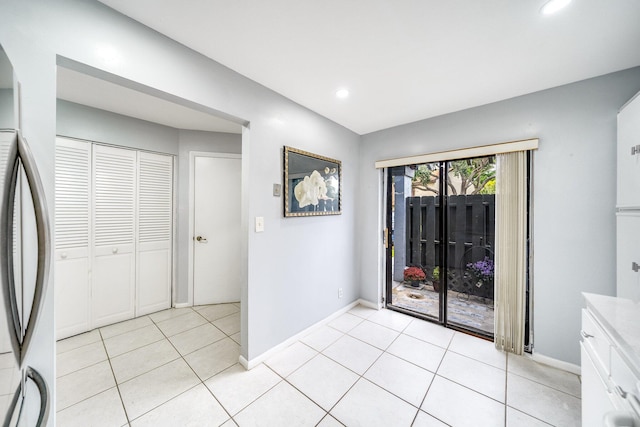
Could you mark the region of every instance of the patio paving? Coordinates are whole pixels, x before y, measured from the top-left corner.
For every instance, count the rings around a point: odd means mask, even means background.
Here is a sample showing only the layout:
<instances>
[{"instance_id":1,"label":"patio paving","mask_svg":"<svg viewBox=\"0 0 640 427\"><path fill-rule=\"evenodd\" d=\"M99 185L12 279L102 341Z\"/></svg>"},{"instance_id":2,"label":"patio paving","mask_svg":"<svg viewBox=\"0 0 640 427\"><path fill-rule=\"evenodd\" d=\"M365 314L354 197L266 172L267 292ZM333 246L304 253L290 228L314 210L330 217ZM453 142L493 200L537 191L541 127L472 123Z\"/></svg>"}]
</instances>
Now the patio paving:
<instances>
[{"instance_id":1,"label":"patio paving","mask_svg":"<svg viewBox=\"0 0 640 427\"><path fill-rule=\"evenodd\" d=\"M477 329L493 334L494 326L494 315L493 300L468 295L448 290L448 322L462 326ZM438 315L438 293L434 291L431 285L423 285L419 288L414 288L395 281L392 291L392 305L401 308L424 314Z\"/></svg>"}]
</instances>

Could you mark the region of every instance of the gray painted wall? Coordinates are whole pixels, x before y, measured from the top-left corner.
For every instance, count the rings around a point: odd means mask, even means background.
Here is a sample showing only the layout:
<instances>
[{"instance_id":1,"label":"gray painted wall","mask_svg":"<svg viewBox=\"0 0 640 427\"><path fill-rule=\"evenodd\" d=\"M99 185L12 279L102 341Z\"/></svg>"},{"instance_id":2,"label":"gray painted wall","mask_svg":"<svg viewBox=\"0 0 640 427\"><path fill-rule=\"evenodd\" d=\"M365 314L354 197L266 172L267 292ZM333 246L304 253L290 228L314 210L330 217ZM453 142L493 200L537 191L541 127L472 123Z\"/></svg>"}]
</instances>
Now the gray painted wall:
<instances>
[{"instance_id":1,"label":"gray painted wall","mask_svg":"<svg viewBox=\"0 0 640 427\"><path fill-rule=\"evenodd\" d=\"M13 129L17 127L17 125L14 120L13 89L0 89L0 129Z\"/></svg>"},{"instance_id":2,"label":"gray painted wall","mask_svg":"<svg viewBox=\"0 0 640 427\"><path fill-rule=\"evenodd\" d=\"M381 195L380 172L373 167L377 160L539 137L541 145L534 158L533 222L534 228L534 316L535 352L575 364L580 364L579 345L581 291L610 295L615 294L615 251L616 117L618 109L640 89L640 67L624 71L455 113L365 135L362 139L360 170L359 214L358 233L359 251L362 255L361 270L362 297L375 302L380 296L381 272L374 268L381 258L379 240L383 226L379 203Z\"/></svg>"},{"instance_id":3,"label":"gray painted wall","mask_svg":"<svg viewBox=\"0 0 640 427\"><path fill-rule=\"evenodd\" d=\"M176 155L178 151L179 130L174 128L161 125L70 102L63 100L57 100L57 135L71 137L109 144Z\"/></svg>"},{"instance_id":4,"label":"gray painted wall","mask_svg":"<svg viewBox=\"0 0 640 427\"><path fill-rule=\"evenodd\" d=\"M56 130L56 64L83 64L115 76L112 80L135 86L144 86L158 93L240 118L250 123L242 138L243 194L243 268L238 273L242 279L241 354L249 361L360 297L354 231L356 224L356 187L358 175L359 136L209 59L119 14L96 1L62 0L56 2L4 0L0 17L0 39L23 85L25 134L30 141L44 181L52 219L54 194L54 145ZM272 197L272 183L281 183L283 144L342 160L344 169L343 186L344 210L341 216L285 219L282 215L282 199ZM45 302L43 319L36 332L38 348L29 361L44 374L50 385L54 389L54 333L53 292L50 288ZM95 49L106 43L120 54L116 60L101 57ZM265 218L265 233L255 234L250 225L257 215ZM344 288L344 297L338 300L337 288Z\"/></svg>"},{"instance_id":5,"label":"gray painted wall","mask_svg":"<svg viewBox=\"0 0 640 427\"><path fill-rule=\"evenodd\" d=\"M180 130L179 135L178 178L178 214L179 220L177 238L177 278L176 303L188 303L188 277L190 265L188 257L189 247L192 243L191 232L189 228L189 153L193 151L198 152L232 153L241 155L242 147L242 137L238 134L205 132L189 130ZM238 191L241 191L241 186L238 182Z\"/></svg>"}]
</instances>

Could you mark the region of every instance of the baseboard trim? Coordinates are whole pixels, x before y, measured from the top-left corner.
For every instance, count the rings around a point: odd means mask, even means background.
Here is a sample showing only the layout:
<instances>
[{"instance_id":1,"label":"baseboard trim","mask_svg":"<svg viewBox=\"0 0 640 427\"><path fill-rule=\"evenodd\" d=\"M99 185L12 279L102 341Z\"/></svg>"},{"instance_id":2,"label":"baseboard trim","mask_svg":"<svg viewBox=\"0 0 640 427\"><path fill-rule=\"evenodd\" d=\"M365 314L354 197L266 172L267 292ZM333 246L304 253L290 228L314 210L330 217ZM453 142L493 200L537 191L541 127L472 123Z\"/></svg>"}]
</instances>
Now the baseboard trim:
<instances>
[{"instance_id":1,"label":"baseboard trim","mask_svg":"<svg viewBox=\"0 0 640 427\"><path fill-rule=\"evenodd\" d=\"M291 345L303 337L309 334L318 328L328 323L343 314L347 312L354 307L359 304L372 308L377 309L374 305L369 302L359 299L358 299L337 311L320 321L312 325L281 343L275 346L250 360L248 360L241 355L239 358L239 363L249 371L276 353Z\"/></svg>"},{"instance_id":2,"label":"baseboard trim","mask_svg":"<svg viewBox=\"0 0 640 427\"><path fill-rule=\"evenodd\" d=\"M371 308L376 310L380 310L381 308L381 306L379 304L373 303L369 301L361 299L358 299L357 303L366 307Z\"/></svg>"},{"instance_id":3,"label":"baseboard trim","mask_svg":"<svg viewBox=\"0 0 640 427\"><path fill-rule=\"evenodd\" d=\"M193 306L189 303L175 303L174 306L174 308L183 308L189 307Z\"/></svg>"},{"instance_id":4,"label":"baseboard trim","mask_svg":"<svg viewBox=\"0 0 640 427\"><path fill-rule=\"evenodd\" d=\"M244 370L249 370L249 363L241 354L239 357L239 363L246 369Z\"/></svg>"},{"instance_id":5,"label":"baseboard trim","mask_svg":"<svg viewBox=\"0 0 640 427\"><path fill-rule=\"evenodd\" d=\"M580 366L537 353L534 352L531 356L532 360L539 363L578 375L581 375L581 368Z\"/></svg>"}]
</instances>

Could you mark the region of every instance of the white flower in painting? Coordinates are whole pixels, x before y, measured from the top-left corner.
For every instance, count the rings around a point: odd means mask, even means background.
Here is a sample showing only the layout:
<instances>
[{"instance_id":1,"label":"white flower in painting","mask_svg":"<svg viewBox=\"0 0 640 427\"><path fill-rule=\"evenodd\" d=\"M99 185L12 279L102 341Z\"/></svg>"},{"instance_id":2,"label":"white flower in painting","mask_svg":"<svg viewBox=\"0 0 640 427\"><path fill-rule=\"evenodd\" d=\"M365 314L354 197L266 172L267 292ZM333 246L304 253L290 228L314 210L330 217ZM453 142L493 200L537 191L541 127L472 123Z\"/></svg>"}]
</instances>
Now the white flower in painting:
<instances>
[{"instance_id":1,"label":"white flower in painting","mask_svg":"<svg viewBox=\"0 0 640 427\"><path fill-rule=\"evenodd\" d=\"M297 184L294 189L294 194L298 202L300 209L309 205L317 206L319 202L319 199L327 199L327 189L326 184L319 172L314 170L310 176L305 176L304 180Z\"/></svg>"},{"instance_id":2,"label":"white flower in painting","mask_svg":"<svg viewBox=\"0 0 640 427\"><path fill-rule=\"evenodd\" d=\"M331 176L325 180L325 183L327 188L327 192L326 192L328 197L334 199L338 197L339 183L338 179L334 176L333 175Z\"/></svg>"}]
</instances>

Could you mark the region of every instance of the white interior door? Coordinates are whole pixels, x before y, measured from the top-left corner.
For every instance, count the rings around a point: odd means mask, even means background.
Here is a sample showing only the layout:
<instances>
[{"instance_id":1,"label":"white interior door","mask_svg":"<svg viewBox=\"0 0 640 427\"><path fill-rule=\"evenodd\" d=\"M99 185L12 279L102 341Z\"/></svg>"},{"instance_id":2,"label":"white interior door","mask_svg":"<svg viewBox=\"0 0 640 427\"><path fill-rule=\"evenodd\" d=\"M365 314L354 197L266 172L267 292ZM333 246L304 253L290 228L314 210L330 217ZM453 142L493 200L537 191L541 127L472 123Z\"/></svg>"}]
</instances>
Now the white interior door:
<instances>
[{"instance_id":1,"label":"white interior door","mask_svg":"<svg viewBox=\"0 0 640 427\"><path fill-rule=\"evenodd\" d=\"M240 156L227 155L229 157L215 157L195 156L194 161L194 229L193 239L194 249L194 293L194 304L199 305L240 301L240 247L241 235L240 228L241 160Z\"/></svg>"},{"instance_id":2,"label":"white interior door","mask_svg":"<svg viewBox=\"0 0 640 427\"><path fill-rule=\"evenodd\" d=\"M98 145L93 146L94 171L93 178L94 198L93 221L94 231L92 289L92 327L98 327L134 317L135 267L135 235L136 151Z\"/></svg>"}]
</instances>

